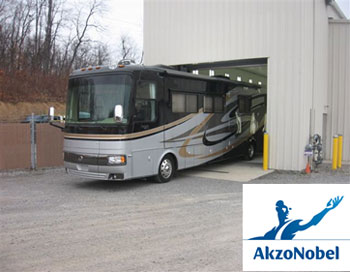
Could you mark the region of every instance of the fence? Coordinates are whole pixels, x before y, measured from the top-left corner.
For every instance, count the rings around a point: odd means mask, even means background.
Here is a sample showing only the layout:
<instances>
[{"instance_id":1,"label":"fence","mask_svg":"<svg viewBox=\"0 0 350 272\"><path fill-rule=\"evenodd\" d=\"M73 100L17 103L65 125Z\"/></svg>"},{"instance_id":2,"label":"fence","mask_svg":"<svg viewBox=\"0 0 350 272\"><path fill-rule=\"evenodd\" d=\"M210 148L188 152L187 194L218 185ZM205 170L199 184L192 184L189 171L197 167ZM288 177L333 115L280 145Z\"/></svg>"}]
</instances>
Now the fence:
<instances>
[{"instance_id":1,"label":"fence","mask_svg":"<svg viewBox=\"0 0 350 272\"><path fill-rule=\"evenodd\" d=\"M57 128L53 127L48 124L14 123L8 124L0 124L0 170L19 169L23 169L62 166L63 164L63 133ZM32 126L34 130L30 130Z\"/></svg>"}]
</instances>

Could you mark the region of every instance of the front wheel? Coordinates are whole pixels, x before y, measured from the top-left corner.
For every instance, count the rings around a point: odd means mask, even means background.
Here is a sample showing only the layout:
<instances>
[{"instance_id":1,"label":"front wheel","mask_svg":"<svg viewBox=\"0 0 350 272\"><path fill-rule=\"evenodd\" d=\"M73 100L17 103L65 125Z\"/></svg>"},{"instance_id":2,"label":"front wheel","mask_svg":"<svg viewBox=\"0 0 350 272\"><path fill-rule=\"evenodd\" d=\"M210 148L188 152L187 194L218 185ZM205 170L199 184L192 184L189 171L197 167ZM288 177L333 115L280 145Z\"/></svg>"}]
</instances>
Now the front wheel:
<instances>
[{"instance_id":1,"label":"front wheel","mask_svg":"<svg viewBox=\"0 0 350 272\"><path fill-rule=\"evenodd\" d=\"M175 164L173 159L171 156L167 155L161 161L158 170L158 174L155 178L155 181L158 183L165 183L170 181L173 176L175 172Z\"/></svg>"}]
</instances>

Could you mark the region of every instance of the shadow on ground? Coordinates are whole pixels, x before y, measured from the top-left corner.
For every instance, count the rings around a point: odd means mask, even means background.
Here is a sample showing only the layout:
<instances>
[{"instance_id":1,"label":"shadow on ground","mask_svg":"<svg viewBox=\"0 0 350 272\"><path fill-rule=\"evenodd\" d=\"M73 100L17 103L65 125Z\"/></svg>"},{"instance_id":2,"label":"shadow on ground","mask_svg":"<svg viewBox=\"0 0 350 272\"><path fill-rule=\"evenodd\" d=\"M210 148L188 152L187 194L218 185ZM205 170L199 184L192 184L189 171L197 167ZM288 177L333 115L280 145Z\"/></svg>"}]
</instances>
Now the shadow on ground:
<instances>
[{"instance_id":1,"label":"shadow on ground","mask_svg":"<svg viewBox=\"0 0 350 272\"><path fill-rule=\"evenodd\" d=\"M123 191L132 190L136 188L144 187L153 186L156 184L150 180L142 179L135 179L131 180L120 181L100 180L86 180L73 183L71 185L77 189L91 190L112 191Z\"/></svg>"}]
</instances>

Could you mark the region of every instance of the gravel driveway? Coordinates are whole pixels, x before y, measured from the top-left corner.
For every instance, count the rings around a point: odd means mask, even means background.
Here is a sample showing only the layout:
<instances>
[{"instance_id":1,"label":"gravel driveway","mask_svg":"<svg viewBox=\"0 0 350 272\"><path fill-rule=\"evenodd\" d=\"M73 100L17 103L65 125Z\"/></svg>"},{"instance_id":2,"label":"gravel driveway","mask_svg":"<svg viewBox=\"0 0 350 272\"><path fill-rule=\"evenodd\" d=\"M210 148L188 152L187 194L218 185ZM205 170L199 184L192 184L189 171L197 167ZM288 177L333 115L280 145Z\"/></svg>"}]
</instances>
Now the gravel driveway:
<instances>
[{"instance_id":1,"label":"gravel driveway","mask_svg":"<svg viewBox=\"0 0 350 272\"><path fill-rule=\"evenodd\" d=\"M32 173L28 172L5 174L0 172L0 242L0 271L242 271L241 255L242 223L242 183L186 176L181 172L172 182L165 184L155 184L142 180L135 180L123 182L113 182L86 180L66 175L63 169L52 169ZM318 172L308 176L296 173L276 172L249 183L350 183L350 170L348 166L334 173L325 167Z\"/></svg>"}]
</instances>

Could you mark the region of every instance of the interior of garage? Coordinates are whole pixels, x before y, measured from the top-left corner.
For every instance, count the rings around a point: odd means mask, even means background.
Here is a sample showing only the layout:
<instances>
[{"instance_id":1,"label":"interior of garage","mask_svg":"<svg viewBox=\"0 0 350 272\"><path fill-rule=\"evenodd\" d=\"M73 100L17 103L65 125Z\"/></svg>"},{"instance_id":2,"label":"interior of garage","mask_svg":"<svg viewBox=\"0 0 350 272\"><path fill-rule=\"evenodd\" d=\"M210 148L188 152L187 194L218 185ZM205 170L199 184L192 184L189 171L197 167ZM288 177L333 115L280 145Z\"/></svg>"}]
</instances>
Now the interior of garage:
<instances>
[{"instance_id":1,"label":"interior of garage","mask_svg":"<svg viewBox=\"0 0 350 272\"><path fill-rule=\"evenodd\" d=\"M196 74L207 76L220 76L228 78L231 80L243 82L252 84L260 86L261 93L267 93L267 71L268 67L266 57L261 59L257 59L237 60L217 62L207 63L191 64L175 65L175 69L191 73Z\"/></svg>"},{"instance_id":2,"label":"interior of garage","mask_svg":"<svg viewBox=\"0 0 350 272\"><path fill-rule=\"evenodd\" d=\"M195 74L207 76L223 76L232 80L261 86L260 91L267 94L267 76L268 66L266 57L260 59L255 59L235 60L206 63L188 64L173 66L178 70L184 71ZM226 180L232 180L245 182L259 177L270 172L272 170L266 171L263 170L263 156L262 139L258 143L256 154L252 161L243 160L240 158L232 157L234 159L217 161L208 165L198 167L184 171L184 174L190 176L220 178Z\"/></svg>"}]
</instances>

